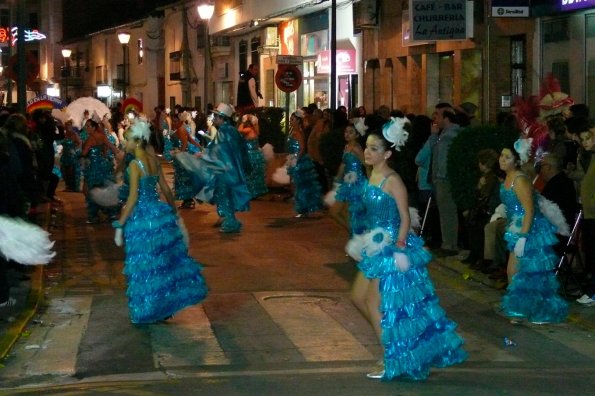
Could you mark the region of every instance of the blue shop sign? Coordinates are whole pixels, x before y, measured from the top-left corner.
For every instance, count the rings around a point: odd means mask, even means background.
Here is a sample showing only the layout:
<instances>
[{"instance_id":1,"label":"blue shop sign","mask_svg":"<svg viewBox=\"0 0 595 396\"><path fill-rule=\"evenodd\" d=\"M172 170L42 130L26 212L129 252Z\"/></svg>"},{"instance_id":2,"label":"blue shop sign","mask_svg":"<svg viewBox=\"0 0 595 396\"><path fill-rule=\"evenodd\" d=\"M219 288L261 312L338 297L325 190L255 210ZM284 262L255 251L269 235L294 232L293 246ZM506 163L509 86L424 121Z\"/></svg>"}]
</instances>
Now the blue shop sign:
<instances>
[{"instance_id":1,"label":"blue shop sign","mask_svg":"<svg viewBox=\"0 0 595 396\"><path fill-rule=\"evenodd\" d=\"M569 11L595 7L595 0L559 0L559 5L560 11Z\"/></svg>"}]
</instances>

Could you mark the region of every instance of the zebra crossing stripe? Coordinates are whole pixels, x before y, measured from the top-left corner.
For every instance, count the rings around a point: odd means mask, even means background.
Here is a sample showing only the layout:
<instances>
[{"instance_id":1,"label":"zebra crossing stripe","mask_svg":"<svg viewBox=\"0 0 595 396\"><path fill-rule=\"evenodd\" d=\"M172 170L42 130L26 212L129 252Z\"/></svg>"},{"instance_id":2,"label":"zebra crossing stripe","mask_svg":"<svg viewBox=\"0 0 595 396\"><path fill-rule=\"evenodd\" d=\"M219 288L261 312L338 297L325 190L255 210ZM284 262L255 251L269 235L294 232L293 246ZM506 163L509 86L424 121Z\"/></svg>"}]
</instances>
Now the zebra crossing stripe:
<instances>
[{"instance_id":1,"label":"zebra crossing stripe","mask_svg":"<svg viewBox=\"0 0 595 396\"><path fill-rule=\"evenodd\" d=\"M202 305L196 305L187 308L176 314L174 318L167 323L151 326L151 341L155 367L174 367L204 365L225 365L230 363L211 328L209 320Z\"/></svg>"},{"instance_id":2,"label":"zebra crossing stripe","mask_svg":"<svg viewBox=\"0 0 595 396\"><path fill-rule=\"evenodd\" d=\"M271 317L282 329L290 340L298 349L307 361L336 361L373 360L374 356L342 326L321 308L320 304L331 300L331 297L319 296L310 296L303 293L285 293L279 296L271 296L260 292L257 296L260 303Z\"/></svg>"}]
</instances>

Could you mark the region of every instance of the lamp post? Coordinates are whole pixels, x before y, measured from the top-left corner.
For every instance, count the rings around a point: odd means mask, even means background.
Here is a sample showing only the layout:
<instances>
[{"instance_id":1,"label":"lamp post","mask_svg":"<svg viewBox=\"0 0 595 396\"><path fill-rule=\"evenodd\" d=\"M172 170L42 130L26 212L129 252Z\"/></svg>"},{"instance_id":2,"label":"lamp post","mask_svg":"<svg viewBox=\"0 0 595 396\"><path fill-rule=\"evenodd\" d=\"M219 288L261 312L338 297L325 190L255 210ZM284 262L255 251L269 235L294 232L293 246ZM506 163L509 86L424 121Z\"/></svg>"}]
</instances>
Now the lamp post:
<instances>
[{"instance_id":1,"label":"lamp post","mask_svg":"<svg viewBox=\"0 0 595 396\"><path fill-rule=\"evenodd\" d=\"M209 83L208 82L210 71L210 48L209 25L210 20L214 12L215 5L210 2L211 1L207 1L202 3L197 6L198 13L200 17L204 22L205 28L205 36L204 65L204 104L205 114L208 114L208 96L209 91L208 87Z\"/></svg>"},{"instance_id":2,"label":"lamp post","mask_svg":"<svg viewBox=\"0 0 595 396\"><path fill-rule=\"evenodd\" d=\"M64 59L64 71L61 76L65 78L64 87L64 98L67 102L68 100L68 79L70 72L69 61L70 63L70 58L72 51L72 50L65 48L61 50L61 52Z\"/></svg>"},{"instance_id":3,"label":"lamp post","mask_svg":"<svg viewBox=\"0 0 595 396\"><path fill-rule=\"evenodd\" d=\"M127 65L127 49L130 38L130 34L126 32L122 32L118 34L118 39L122 46L123 52L123 75L122 94L122 98L125 99L126 97L126 90L129 82L128 79L129 65Z\"/></svg>"}]
</instances>

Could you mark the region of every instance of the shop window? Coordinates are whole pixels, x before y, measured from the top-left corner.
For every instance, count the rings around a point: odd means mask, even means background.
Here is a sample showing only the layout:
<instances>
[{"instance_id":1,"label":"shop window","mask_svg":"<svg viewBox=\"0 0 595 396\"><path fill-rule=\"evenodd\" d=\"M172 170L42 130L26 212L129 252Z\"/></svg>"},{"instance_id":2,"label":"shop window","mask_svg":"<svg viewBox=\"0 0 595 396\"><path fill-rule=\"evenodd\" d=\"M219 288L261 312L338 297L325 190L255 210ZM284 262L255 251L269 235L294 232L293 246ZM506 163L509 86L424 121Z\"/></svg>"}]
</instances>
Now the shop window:
<instances>
[{"instance_id":1,"label":"shop window","mask_svg":"<svg viewBox=\"0 0 595 396\"><path fill-rule=\"evenodd\" d=\"M181 58L182 56L181 51L178 51L170 53L170 80L173 81L179 81L181 78Z\"/></svg>"},{"instance_id":2,"label":"shop window","mask_svg":"<svg viewBox=\"0 0 595 396\"><path fill-rule=\"evenodd\" d=\"M143 64L144 54L143 41L142 39L138 39L137 42L137 63L138 65L142 65Z\"/></svg>"},{"instance_id":3,"label":"shop window","mask_svg":"<svg viewBox=\"0 0 595 396\"><path fill-rule=\"evenodd\" d=\"M543 37L544 43L551 43L558 42L569 41L569 18L563 18L561 19L557 19L546 21L545 20L542 26L543 30Z\"/></svg>"},{"instance_id":4,"label":"shop window","mask_svg":"<svg viewBox=\"0 0 595 396\"><path fill-rule=\"evenodd\" d=\"M241 73L242 73L247 70L248 66L248 46L247 41L243 40L241 40L239 44L239 69Z\"/></svg>"},{"instance_id":5,"label":"shop window","mask_svg":"<svg viewBox=\"0 0 595 396\"><path fill-rule=\"evenodd\" d=\"M251 43L250 55L251 60L251 64L255 64L258 65L259 63L259 54L258 49L260 46L260 38L252 38Z\"/></svg>"},{"instance_id":6,"label":"shop window","mask_svg":"<svg viewBox=\"0 0 595 396\"><path fill-rule=\"evenodd\" d=\"M526 49L525 51L526 44L525 35L521 36L516 36L511 38L511 93L513 97L517 96L522 97L524 96L524 85L526 73Z\"/></svg>"},{"instance_id":7,"label":"shop window","mask_svg":"<svg viewBox=\"0 0 595 396\"><path fill-rule=\"evenodd\" d=\"M569 67L569 62L565 60L563 61L552 62L552 73L555 78L559 81L562 92L570 92L570 84Z\"/></svg>"}]
</instances>

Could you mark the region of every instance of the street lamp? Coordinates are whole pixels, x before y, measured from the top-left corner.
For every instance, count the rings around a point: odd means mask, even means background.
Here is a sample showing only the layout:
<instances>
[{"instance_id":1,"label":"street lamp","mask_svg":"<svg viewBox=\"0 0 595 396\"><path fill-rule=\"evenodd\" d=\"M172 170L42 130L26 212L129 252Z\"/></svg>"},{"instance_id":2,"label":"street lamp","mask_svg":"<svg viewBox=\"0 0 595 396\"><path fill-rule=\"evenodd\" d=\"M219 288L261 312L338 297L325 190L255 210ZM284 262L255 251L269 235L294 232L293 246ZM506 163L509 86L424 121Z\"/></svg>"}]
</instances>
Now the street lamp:
<instances>
[{"instance_id":1,"label":"street lamp","mask_svg":"<svg viewBox=\"0 0 595 396\"><path fill-rule=\"evenodd\" d=\"M126 91L128 83L128 79L129 67L127 64L127 49L130 38L130 34L126 32L122 32L118 34L118 39L122 46L123 52L123 81L122 96L124 100L126 97Z\"/></svg>"},{"instance_id":2,"label":"street lamp","mask_svg":"<svg viewBox=\"0 0 595 396\"><path fill-rule=\"evenodd\" d=\"M205 42L204 63L204 104L205 114L209 115L208 114L208 88L209 82L208 82L210 71L210 51L209 24L210 19L213 15L215 6L209 0L198 5L197 8L199 16L204 22L205 28L205 36L206 44Z\"/></svg>"},{"instance_id":3,"label":"street lamp","mask_svg":"<svg viewBox=\"0 0 595 396\"><path fill-rule=\"evenodd\" d=\"M64 87L64 98L67 102L68 100L68 79L70 72L69 64L72 51L73 50L65 48L61 50L61 53L64 59L64 71L61 76L65 78Z\"/></svg>"}]
</instances>

